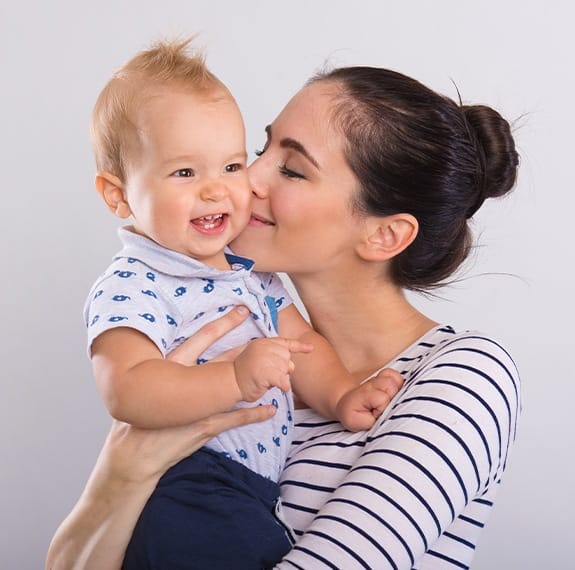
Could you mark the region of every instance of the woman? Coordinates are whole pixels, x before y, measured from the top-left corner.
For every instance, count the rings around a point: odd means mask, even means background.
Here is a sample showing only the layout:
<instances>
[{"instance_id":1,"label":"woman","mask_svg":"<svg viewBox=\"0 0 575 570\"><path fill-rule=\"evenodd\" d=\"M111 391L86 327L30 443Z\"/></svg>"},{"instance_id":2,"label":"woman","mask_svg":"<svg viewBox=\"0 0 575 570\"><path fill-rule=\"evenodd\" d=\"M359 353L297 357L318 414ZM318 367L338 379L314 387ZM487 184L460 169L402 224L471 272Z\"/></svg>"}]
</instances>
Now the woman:
<instances>
[{"instance_id":1,"label":"woman","mask_svg":"<svg viewBox=\"0 0 575 570\"><path fill-rule=\"evenodd\" d=\"M305 409L298 412L295 440L281 483L286 518L296 531L298 541L279 568L468 568L478 536L491 508L514 439L520 403L517 371L510 356L497 342L478 332L458 332L421 314L405 299L404 290L427 291L444 283L464 261L471 247L468 221L487 198L505 195L515 183L518 160L508 123L495 111L485 106L460 106L409 78L386 69L341 68L315 77L293 98L266 131L269 139L250 171L255 196L251 224L232 246L239 253L253 257L259 270L288 272L317 330L330 341L358 382L388 366L400 372L406 381L394 401L370 431L353 434ZM162 472L217 432L239 424L265 419L268 410L242 410L240 414L217 415L193 426L167 432L146 433L115 424L84 495L54 539L48 557L48 568L118 568L138 514ZM190 340L187 349L198 353L228 327L244 317L236 311Z\"/></svg>"}]
</instances>

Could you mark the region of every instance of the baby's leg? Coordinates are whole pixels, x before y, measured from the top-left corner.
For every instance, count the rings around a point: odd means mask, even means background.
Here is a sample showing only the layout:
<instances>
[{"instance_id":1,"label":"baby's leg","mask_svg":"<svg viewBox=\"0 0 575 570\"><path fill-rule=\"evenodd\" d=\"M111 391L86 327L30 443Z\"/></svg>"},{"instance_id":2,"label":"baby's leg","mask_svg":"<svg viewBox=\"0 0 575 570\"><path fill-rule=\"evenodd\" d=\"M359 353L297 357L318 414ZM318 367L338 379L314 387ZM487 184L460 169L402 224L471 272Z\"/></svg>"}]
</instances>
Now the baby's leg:
<instances>
[{"instance_id":1,"label":"baby's leg","mask_svg":"<svg viewBox=\"0 0 575 570\"><path fill-rule=\"evenodd\" d=\"M155 570L226 569L259 570L273 566L292 547L284 529L278 522L273 513L280 489L277 484L262 477L236 462L207 449L202 449L174 466L163 476L141 515L127 550L122 570Z\"/></svg>"}]
</instances>

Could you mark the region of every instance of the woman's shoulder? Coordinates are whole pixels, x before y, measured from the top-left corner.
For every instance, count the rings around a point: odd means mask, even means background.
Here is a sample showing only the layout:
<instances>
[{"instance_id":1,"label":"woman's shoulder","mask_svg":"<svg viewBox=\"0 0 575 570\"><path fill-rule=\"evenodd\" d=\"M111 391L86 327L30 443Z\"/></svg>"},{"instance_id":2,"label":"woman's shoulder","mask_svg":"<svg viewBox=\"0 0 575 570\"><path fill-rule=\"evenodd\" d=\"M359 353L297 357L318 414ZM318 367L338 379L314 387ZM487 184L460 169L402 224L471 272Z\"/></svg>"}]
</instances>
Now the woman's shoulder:
<instances>
[{"instance_id":1,"label":"woman's shoulder","mask_svg":"<svg viewBox=\"0 0 575 570\"><path fill-rule=\"evenodd\" d=\"M502 344L492 335L483 331L472 329L464 329L458 330L452 326L447 324L442 324L434 327L417 340L414 344L404 350L404 352L444 346L448 344L468 342L471 343L477 342L482 343L489 343L499 347L500 349L505 350Z\"/></svg>"},{"instance_id":2,"label":"woman's shoulder","mask_svg":"<svg viewBox=\"0 0 575 570\"><path fill-rule=\"evenodd\" d=\"M498 480L505 467L508 455L516 436L517 425L521 410L521 395L519 373L511 355L501 342L492 336L477 330L457 331L449 326L438 326L430 331L400 355L392 365L402 373L405 381L402 389L377 425L378 434L389 432L407 432L444 452L451 445L465 453L480 472L479 464L483 465L482 478L486 486L488 480Z\"/></svg>"},{"instance_id":3,"label":"woman's shoulder","mask_svg":"<svg viewBox=\"0 0 575 570\"><path fill-rule=\"evenodd\" d=\"M502 342L493 336L478 330L464 330L458 331L448 325L439 325L430 330L417 341L397 356L392 365L396 369L410 370L441 366L466 367L477 367L482 368L490 363L497 363L506 373L510 377L518 380L519 375L513 358Z\"/></svg>"},{"instance_id":4,"label":"woman's shoulder","mask_svg":"<svg viewBox=\"0 0 575 570\"><path fill-rule=\"evenodd\" d=\"M503 344L492 336L477 330L466 330L458 331L448 325L438 325L429 331L385 366L399 371L405 380L403 387L372 429L376 433L383 427L388 427L388 419L407 407L419 416L437 414L440 418L448 408L454 413L473 418L487 414L494 418L504 415L512 425L521 410L521 394L519 373L512 357ZM342 428L336 421L322 418L314 410L296 410L296 422L299 428L304 429L309 433L325 435L334 433L337 438Z\"/></svg>"},{"instance_id":5,"label":"woman's shoulder","mask_svg":"<svg viewBox=\"0 0 575 570\"><path fill-rule=\"evenodd\" d=\"M492 336L476 330L457 331L452 327L443 325L435 327L400 355L391 365L404 376L405 383L393 406L394 411L415 408L417 413L444 416L447 410L456 417L464 417L472 423L485 424L487 417L494 421L498 432L505 423L511 432L515 432L515 424L521 409L521 396L519 372L512 357L503 344Z\"/></svg>"}]
</instances>

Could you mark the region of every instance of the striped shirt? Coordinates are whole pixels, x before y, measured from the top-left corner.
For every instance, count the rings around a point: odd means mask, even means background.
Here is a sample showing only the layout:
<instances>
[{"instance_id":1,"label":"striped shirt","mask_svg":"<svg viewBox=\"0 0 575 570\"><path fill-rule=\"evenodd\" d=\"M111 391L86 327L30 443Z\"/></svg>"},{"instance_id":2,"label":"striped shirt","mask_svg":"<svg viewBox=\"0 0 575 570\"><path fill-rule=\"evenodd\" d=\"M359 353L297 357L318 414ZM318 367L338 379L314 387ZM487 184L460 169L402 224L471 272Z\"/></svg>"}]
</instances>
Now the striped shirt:
<instances>
[{"instance_id":1,"label":"striped shirt","mask_svg":"<svg viewBox=\"0 0 575 570\"><path fill-rule=\"evenodd\" d=\"M284 569L416 569L420 570L469 568L478 538L491 510L515 435L520 406L520 390L517 370L511 357L497 342L478 332L456 333L450 326L439 326L430 331L389 364L406 379L403 388L371 430L356 433L346 432L338 422L326 420L311 410L297 410L295 438L281 481L281 492L285 515L298 537L295 547L277 567Z\"/></svg>"}]
</instances>

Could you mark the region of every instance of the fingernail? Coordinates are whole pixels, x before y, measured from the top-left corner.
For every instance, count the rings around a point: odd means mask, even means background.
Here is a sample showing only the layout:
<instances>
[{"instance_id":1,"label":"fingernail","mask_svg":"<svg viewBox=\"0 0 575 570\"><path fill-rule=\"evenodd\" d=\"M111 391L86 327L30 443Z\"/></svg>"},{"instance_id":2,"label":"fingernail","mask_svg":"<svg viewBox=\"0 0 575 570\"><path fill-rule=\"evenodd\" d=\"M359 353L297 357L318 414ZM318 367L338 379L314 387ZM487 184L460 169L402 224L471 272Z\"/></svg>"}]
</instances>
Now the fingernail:
<instances>
[{"instance_id":1,"label":"fingernail","mask_svg":"<svg viewBox=\"0 0 575 570\"><path fill-rule=\"evenodd\" d=\"M248 308L244 306L238 306L237 308L236 306L236 311L241 314L244 315L248 313Z\"/></svg>"}]
</instances>

